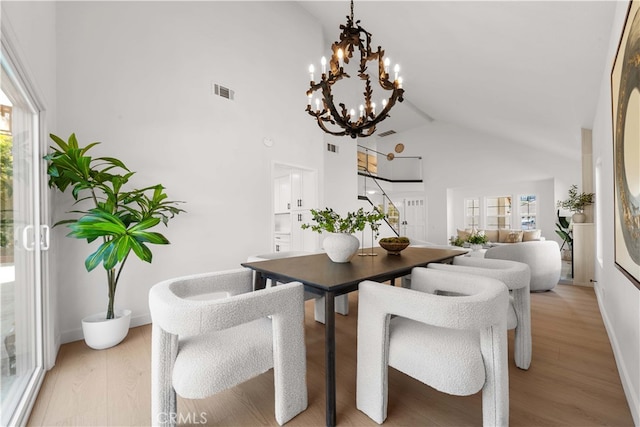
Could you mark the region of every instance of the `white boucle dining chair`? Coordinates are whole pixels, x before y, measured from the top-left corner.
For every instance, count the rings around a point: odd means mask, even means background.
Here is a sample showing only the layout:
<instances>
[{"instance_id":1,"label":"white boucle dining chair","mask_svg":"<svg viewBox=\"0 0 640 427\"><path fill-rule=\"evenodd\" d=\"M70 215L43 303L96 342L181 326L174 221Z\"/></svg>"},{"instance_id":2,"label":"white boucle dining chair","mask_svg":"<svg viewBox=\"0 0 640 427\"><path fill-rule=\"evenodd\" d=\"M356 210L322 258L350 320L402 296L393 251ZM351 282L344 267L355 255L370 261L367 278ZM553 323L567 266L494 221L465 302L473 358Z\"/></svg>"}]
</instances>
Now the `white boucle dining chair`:
<instances>
[{"instance_id":1,"label":"white boucle dining chair","mask_svg":"<svg viewBox=\"0 0 640 427\"><path fill-rule=\"evenodd\" d=\"M431 263L426 267L445 271L476 275L494 278L504 283L510 292L510 301L507 322L507 330L514 329L514 359L517 367L524 370L530 369L532 354L531 312L530 305L530 267L524 263L513 261L459 256L453 259L453 264Z\"/></svg>"},{"instance_id":2,"label":"white boucle dining chair","mask_svg":"<svg viewBox=\"0 0 640 427\"><path fill-rule=\"evenodd\" d=\"M508 307L508 292L504 284L492 278L471 276L417 267L412 270L412 288L393 287L369 281L360 283L358 299L357 374L356 407L380 425L387 419L388 388L388 365L442 392L455 395L470 395L482 390L483 426L507 426L509 418L509 410L506 314ZM423 407L428 411L429 401Z\"/></svg>"},{"instance_id":3,"label":"white boucle dining chair","mask_svg":"<svg viewBox=\"0 0 640 427\"><path fill-rule=\"evenodd\" d=\"M152 287L148 296L152 322L152 425L175 425L177 410L176 394L186 399L202 399L237 385L273 368L275 395L275 419L281 426L307 408L306 357L304 327L303 285L296 282L253 292L252 270L237 269L176 278L159 283Z\"/></svg>"},{"instance_id":4,"label":"white boucle dining chair","mask_svg":"<svg viewBox=\"0 0 640 427\"><path fill-rule=\"evenodd\" d=\"M285 258L307 255L313 255L315 252L297 251L282 251L276 252L249 256L246 262L251 262ZM312 299L314 300L314 320L323 324L325 323L325 298L321 295L310 292L305 292L305 301ZM335 299L335 312L346 316L349 312L348 294L336 296ZM271 286L279 284L279 282L275 284L271 281L266 286Z\"/></svg>"}]
</instances>

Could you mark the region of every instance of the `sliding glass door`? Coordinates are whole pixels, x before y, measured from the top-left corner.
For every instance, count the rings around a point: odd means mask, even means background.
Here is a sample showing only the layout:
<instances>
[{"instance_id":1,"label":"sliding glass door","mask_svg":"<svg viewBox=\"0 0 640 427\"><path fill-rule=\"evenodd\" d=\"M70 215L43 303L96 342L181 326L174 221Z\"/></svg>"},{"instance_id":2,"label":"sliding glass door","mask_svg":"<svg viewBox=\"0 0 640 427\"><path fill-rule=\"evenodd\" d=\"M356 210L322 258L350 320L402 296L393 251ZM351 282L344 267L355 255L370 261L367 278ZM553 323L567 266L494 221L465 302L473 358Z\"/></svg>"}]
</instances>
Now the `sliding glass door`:
<instances>
[{"instance_id":1,"label":"sliding glass door","mask_svg":"<svg viewBox=\"0 0 640 427\"><path fill-rule=\"evenodd\" d=\"M24 417L40 384L44 370L43 357L41 267L41 250L46 249L49 231L40 224L40 176L39 165L41 161L39 130L39 113L4 44L0 57L1 72L0 77L0 331L1 373L0 384L2 401L0 426L26 422Z\"/></svg>"}]
</instances>

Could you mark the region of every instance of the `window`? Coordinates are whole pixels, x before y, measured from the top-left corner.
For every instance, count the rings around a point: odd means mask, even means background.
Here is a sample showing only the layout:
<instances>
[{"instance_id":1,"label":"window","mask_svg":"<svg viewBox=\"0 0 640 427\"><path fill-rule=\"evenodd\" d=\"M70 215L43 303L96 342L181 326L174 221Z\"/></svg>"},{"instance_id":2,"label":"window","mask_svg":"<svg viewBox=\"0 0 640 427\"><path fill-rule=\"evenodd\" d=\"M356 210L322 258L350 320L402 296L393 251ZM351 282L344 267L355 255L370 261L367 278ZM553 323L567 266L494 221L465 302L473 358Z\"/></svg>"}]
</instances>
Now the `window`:
<instances>
[{"instance_id":1,"label":"window","mask_svg":"<svg viewBox=\"0 0 640 427\"><path fill-rule=\"evenodd\" d=\"M465 211L465 218L464 229L478 229L480 220L480 206L478 198L471 198L469 199L465 199L464 203Z\"/></svg>"},{"instance_id":2,"label":"window","mask_svg":"<svg viewBox=\"0 0 640 427\"><path fill-rule=\"evenodd\" d=\"M536 195L521 195L519 198L519 214L521 229L524 230L531 230L537 228L536 213L537 215L537 199Z\"/></svg>"},{"instance_id":3,"label":"window","mask_svg":"<svg viewBox=\"0 0 640 427\"><path fill-rule=\"evenodd\" d=\"M486 200L487 208L486 225L486 229L511 229L511 208L512 204L510 196L501 196L499 197L488 197Z\"/></svg>"}]
</instances>

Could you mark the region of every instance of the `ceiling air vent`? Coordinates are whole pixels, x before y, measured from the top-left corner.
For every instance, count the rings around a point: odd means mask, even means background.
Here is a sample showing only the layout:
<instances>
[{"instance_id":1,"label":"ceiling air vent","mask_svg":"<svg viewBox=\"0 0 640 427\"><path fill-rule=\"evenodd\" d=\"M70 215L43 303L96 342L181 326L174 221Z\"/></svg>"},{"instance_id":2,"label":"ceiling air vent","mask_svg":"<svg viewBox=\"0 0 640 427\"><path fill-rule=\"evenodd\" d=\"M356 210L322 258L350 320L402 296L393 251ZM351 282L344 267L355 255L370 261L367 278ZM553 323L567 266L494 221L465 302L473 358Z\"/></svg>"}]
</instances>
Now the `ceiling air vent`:
<instances>
[{"instance_id":1,"label":"ceiling air vent","mask_svg":"<svg viewBox=\"0 0 640 427\"><path fill-rule=\"evenodd\" d=\"M214 94L227 99L232 100L234 99L234 91L228 88L221 85L215 84L214 85Z\"/></svg>"},{"instance_id":2,"label":"ceiling air vent","mask_svg":"<svg viewBox=\"0 0 640 427\"><path fill-rule=\"evenodd\" d=\"M394 130L390 130L388 131L383 132L379 134L378 133L378 137L385 137L396 133L396 131Z\"/></svg>"}]
</instances>

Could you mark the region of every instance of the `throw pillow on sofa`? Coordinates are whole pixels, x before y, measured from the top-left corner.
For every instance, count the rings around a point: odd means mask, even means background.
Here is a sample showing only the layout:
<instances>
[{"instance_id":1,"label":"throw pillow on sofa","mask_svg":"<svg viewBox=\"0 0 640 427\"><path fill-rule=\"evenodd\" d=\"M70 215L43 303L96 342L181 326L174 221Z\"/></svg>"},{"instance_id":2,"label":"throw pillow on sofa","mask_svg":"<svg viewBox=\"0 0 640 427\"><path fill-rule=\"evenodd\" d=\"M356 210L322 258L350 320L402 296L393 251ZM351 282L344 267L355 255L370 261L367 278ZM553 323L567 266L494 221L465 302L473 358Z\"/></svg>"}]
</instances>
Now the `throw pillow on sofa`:
<instances>
[{"instance_id":1,"label":"throw pillow on sofa","mask_svg":"<svg viewBox=\"0 0 640 427\"><path fill-rule=\"evenodd\" d=\"M498 243L517 243L523 241L523 230L498 229L499 234Z\"/></svg>"},{"instance_id":2,"label":"throw pillow on sofa","mask_svg":"<svg viewBox=\"0 0 640 427\"><path fill-rule=\"evenodd\" d=\"M484 235L486 236L488 241L494 243L499 241L499 231L497 230L484 230Z\"/></svg>"},{"instance_id":3,"label":"throw pillow on sofa","mask_svg":"<svg viewBox=\"0 0 640 427\"><path fill-rule=\"evenodd\" d=\"M524 231L522 241L536 241L541 239L541 232L540 228L535 230L526 230Z\"/></svg>"}]
</instances>

